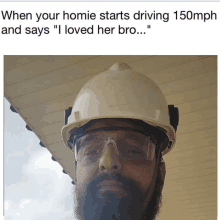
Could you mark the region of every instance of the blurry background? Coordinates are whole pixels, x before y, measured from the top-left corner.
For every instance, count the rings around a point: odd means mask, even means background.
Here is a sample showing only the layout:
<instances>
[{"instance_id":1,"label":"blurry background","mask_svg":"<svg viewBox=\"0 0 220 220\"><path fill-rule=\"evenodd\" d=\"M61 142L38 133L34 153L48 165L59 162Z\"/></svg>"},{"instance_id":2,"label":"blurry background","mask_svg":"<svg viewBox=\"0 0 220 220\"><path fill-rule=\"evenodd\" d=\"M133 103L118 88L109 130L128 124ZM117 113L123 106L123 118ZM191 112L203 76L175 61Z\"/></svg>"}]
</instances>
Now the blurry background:
<instances>
[{"instance_id":1,"label":"blurry background","mask_svg":"<svg viewBox=\"0 0 220 220\"><path fill-rule=\"evenodd\" d=\"M61 128L64 124L64 111L72 105L80 88L90 79L97 74L108 69L116 62L125 62L134 70L147 75L156 82L164 93L169 104L173 104L179 108L180 121L177 133L177 141L173 150L165 156L167 172L163 194L163 205L158 219L167 220L174 219L213 220L217 219L217 56L4 56L5 83L5 96L18 114L11 112L9 102L5 101L5 137L4 142L5 204L5 211L6 219L44 219L51 217L55 219L71 219L71 204L72 191L71 176L73 176L73 160L74 154L62 143ZM33 132L25 129L26 123ZM28 215L26 218L21 215ZM64 175L63 171L69 175Z\"/></svg>"},{"instance_id":2,"label":"blurry background","mask_svg":"<svg viewBox=\"0 0 220 220\"><path fill-rule=\"evenodd\" d=\"M72 186L70 177L62 172L62 168L58 163L51 160L51 153L46 149L39 146L39 139L34 133L29 131L25 128L26 124L21 117L10 110L10 104L5 98L4 106L5 120L4 143L4 220L33 219L33 220L40 219L45 220L49 218L56 220L66 219L71 220L72 209L73 205L71 191L72 193Z\"/></svg>"}]
</instances>

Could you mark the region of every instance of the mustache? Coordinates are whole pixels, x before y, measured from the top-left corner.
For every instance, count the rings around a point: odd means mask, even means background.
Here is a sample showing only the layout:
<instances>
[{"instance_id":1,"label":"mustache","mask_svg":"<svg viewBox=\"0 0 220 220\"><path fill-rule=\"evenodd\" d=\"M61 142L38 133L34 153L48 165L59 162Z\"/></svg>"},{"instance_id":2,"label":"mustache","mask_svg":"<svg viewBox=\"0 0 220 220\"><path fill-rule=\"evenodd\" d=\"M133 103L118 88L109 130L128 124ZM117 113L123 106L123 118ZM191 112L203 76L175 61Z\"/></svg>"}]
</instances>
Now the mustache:
<instances>
[{"instance_id":1,"label":"mustache","mask_svg":"<svg viewBox=\"0 0 220 220\"><path fill-rule=\"evenodd\" d=\"M126 177L119 173L115 173L117 174L102 174L95 178L91 179L88 185L88 189L95 188L97 188L98 190L99 186L98 185L103 181L107 180L111 181L117 181L118 183L123 185L123 188L129 190L132 186L136 186L137 188L137 185L134 180L131 179Z\"/></svg>"},{"instance_id":2,"label":"mustache","mask_svg":"<svg viewBox=\"0 0 220 220\"><path fill-rule=\"evenodd\" d=\"M132 198L142 197L143 198L148 194L149 190L148 188L144 194L142 191L135 180L132 179L124 176L123 174L119 173L115 173L113 174L100 174L100 175L96 177L91 179L85 189L87 199L89 198L93 198L95 202L97 198L99 200L100 198L99 193L99 189L101 189L100 183L103 181L109 180L110 181L115 181L118 183L115 183L121 185L122 189L128 193L128 197L127 198L131 197Z\"/></svg>"}]
</instances>

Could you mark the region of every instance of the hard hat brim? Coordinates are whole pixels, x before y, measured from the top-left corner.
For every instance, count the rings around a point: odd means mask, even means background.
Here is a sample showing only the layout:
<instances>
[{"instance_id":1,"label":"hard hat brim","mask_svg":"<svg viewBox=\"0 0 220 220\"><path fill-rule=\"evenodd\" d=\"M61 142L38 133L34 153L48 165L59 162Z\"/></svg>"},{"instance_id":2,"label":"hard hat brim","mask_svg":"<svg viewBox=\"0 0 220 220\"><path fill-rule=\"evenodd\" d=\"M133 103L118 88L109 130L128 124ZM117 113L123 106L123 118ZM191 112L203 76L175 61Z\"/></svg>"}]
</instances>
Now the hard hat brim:
<instances>
[{"instance_id":1,"label":"hard hat brim","mask_svg":"<svg viewBox=\"0 0 220 220\"><path fill-rule=\"evenodd\" d=\"M77 122L73 122L66 125L62 127L61 134L62 132L62 137L63 141L68 148L68 146L67 141L68 143L70 133L73 129L78 128L84 125L90 121L96 119L115 118L122 118L137 119L141 120L148 124L152 125L152 126L161 128L165 131L168 138L171 143L171 145L165 149L162 153L163 155L169 152L173 147L175 143L175 136L176 134L174 129L171 125L167 124L162 124L160 121L160 125L157 121L150 120L147 118L138 118L135 116L129 116L123 117L120 115L121 116L101 117L103 118L97 117L95 117L87 119L83 119Z\"/></svg>"}]
</instances>

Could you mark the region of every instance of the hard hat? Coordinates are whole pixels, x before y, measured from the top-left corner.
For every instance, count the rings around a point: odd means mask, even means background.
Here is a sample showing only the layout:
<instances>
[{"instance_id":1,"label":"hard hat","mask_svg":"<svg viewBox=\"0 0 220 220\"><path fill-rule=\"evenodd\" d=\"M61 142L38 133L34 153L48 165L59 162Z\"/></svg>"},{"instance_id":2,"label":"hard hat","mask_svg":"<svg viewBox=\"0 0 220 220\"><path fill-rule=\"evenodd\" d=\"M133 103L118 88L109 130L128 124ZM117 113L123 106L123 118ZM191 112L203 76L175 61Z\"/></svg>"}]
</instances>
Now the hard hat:
<instances>
[{"instance_id":1,"label":"hard hat","mask_svg":"<svg viewBox=\"0 0 220 220\"><path fill-rule=\"evenodd\" d=\"M71 131L84 125L93 119L116 118L120 118L139 119L152 126L160 128L167 136L169 140L169 144L163 149L162 154L163 155L169 152L175 144L175 131L170 122L168 106L164 95L155 82L145 75L135 72L127 65L123 63L116 63L108 70L95 76L84 85L78 94L73 105L72 110L67 123L62 129L62 137L66 146L68 146L68 142Z\"/></svg>"}]
</instances>

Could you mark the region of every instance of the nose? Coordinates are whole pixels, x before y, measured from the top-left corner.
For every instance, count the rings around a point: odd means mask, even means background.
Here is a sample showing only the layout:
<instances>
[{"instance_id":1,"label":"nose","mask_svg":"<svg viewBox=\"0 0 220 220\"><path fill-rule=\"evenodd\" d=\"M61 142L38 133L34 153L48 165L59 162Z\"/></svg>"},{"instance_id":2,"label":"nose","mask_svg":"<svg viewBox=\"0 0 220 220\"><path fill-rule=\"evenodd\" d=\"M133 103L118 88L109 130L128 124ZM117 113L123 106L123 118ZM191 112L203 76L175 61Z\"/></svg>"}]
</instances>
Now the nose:
<instances>
[{"instance_id":1,"label":"nose","mask_svg":"<svg viewBox=\"0 0 220 220\"><path fill-rule=\"evenodd\" d=\"M116 143L115 144L114 140L108 140L103 150L102 155L100 159L99 166L99 172L102 173L112 173L116 171L120 171L122 166L121 165L119 158L119 151L118 151Z\"/></svg>"}]
</instances>

